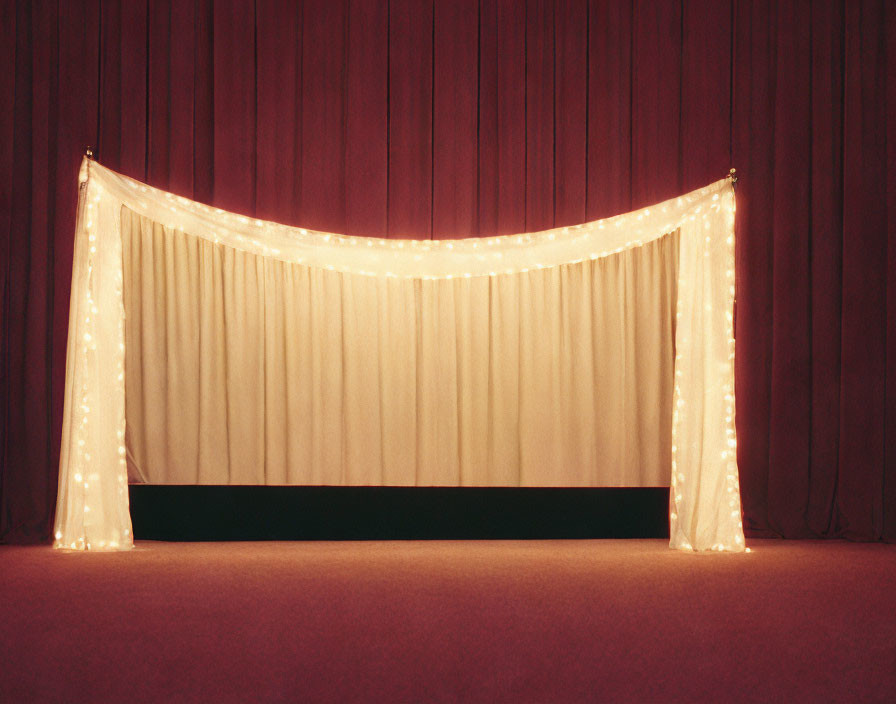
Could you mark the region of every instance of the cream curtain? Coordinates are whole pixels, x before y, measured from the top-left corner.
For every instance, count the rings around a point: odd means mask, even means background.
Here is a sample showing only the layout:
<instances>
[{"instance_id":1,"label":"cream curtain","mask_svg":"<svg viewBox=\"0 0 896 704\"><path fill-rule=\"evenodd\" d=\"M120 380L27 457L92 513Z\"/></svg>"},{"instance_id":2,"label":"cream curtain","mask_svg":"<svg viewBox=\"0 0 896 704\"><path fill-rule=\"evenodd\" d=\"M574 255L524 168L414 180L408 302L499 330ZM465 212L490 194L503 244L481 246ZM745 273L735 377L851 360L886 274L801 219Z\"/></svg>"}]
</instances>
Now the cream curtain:
<instances>
[{"instance_id":1,"label":"cream curtain","mask_svg":"<svg viewBox=\"0 0 896 704\"><path fill-rule=\"evenodd\" d=\"M727 180L635 213L568 228L513 236L438 242L355 238L291 228L216 210L155 189L85 161L82 171L72 293L56 543L57 547L118 550L132 545L126 481L159 483L609 486L671 485L671 546L697 550L743 550L733 415L733 190Z\"/></svg>"},{"instance_id":2,"label":"cream curtain","mask_svg":"<svg viewBox=\"0 0 896 704\"><path fill-rule=\"evenodd\" d=\"M670 475L677 236L673 234L605 258L500 276L426 280L371 277L279 261L205 240L163 225L126 209L121 211L126 321L126 415L130 481L151 483L472 486L668 486Z\"/></svg>"}]
</instances>

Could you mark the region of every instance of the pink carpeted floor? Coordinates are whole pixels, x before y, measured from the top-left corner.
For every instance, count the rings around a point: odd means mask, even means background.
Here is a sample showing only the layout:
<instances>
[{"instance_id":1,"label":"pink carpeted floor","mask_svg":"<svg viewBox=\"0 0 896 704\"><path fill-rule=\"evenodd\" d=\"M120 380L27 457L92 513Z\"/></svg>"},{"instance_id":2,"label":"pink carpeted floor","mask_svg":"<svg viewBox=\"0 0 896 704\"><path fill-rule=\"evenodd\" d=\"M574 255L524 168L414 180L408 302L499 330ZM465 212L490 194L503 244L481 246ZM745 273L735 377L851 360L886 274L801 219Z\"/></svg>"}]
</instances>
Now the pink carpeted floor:
<instances>
[{"instance_id":1,"label":"pink carpeted floor","mask_svg":"<svg viewBox=\"0 0 896 704\"><path fill-rule=\"evenodd\" d=\"M752 554L693 556L670 551L664 541L605 541L164 543L142 542L129 554L71 554L44 548L0 547L0 702L709 702L896 702L896 545L751 540Z\"/></svg>"}]
</instances>

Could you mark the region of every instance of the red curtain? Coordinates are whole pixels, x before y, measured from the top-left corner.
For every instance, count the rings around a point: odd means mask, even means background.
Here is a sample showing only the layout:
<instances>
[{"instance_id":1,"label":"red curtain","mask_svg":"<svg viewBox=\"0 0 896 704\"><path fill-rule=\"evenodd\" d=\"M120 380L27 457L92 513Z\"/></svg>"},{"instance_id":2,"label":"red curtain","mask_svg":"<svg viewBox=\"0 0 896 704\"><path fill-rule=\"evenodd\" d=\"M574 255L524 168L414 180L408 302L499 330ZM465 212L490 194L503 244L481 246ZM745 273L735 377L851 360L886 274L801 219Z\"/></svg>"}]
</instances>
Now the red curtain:
<instances>
[{"instance_id":1,"label":"red curtain","mask_svg":"<svg viewBox=\"0 0 896 704\"><path fill-rule=\"evenodd\" d=\"M355 234L418 238L500 234L575 223L637 208L721 178L732 164L743 174L738 186L737 418L745 523L750 535L823 536L875 539L896 537L896 3L879 0L852 1L454 0L165 1L58 1L0 3L0 332L2 336L0 432L0 535L8 542L47 539L55 504L78 163L86 145L94 144L101 163L157 186L225 208L288 223Z\"/></svg>"}]
</instances>

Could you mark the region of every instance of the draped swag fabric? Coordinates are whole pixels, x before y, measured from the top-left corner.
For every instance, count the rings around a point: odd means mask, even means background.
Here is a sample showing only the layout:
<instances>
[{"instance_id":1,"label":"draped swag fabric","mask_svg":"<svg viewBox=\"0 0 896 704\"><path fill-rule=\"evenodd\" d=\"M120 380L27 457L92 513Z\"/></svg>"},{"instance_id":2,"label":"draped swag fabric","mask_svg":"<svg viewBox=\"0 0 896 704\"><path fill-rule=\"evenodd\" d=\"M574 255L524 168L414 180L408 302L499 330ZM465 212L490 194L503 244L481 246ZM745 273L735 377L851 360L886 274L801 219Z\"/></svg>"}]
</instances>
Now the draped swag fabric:
<instances>
[{"instance_id":1,"label":"draped swag fabric","mask_svg":"<svg viewBox=\"0 0 896 704\"><path fill-rule=\"evenodd\" d=\"M139 481L162 475L175 482L422 485L585 486L608 482L594 476L599 452L620 458L614 483L644 483L643 472L670 471L670 546L687 550L744 550L734 422L734 192L728 179L630 214L534 233L441 242L363 238L293 228L223 211L141 184L85 159L81 170L72 285L55 547L79 549L125 549L133 545L127 498L128 463ZM128 438L129 410L137 416Z\"/></svg>"},{"instance_id":2,"label":"draped swag fabric","mask_svg":"<svg viewBox=\"0 0 896 704\"><path fill-rule=\"evenodd\" d=\"M77 164L86 144L94 144L104 164L142 181L216 206L286 223L359 235L440 239L470 233L493 235L578 223L629 211L710 183L734 164L743 175L738 185L736 349L738 455L746 530L752 535L893 538L896 532L896 202L896 4L884 0L772 2L768 0L420 1L195 2L90 0L0 3L0 248L0 537L9 542L45 541L52 532L62 423Z\"/></svg>"}]
</instances>

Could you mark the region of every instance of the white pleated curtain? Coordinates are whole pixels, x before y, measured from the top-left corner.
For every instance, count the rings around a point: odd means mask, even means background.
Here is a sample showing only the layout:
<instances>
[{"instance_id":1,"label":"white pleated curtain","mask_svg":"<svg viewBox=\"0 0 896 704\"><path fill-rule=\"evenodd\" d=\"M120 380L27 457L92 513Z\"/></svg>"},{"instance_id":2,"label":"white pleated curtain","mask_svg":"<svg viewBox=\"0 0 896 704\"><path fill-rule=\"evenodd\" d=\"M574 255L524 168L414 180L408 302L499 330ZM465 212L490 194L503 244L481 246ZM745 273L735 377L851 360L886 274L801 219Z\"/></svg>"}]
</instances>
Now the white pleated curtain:
<instances>
[{"instance_id":1,"label":"white pleated curtain","mask_svg":"<svg viewBox=\"0 0 896 704\"><path fill-rule=\"evenodd\" d=\"M446 241L380 240L306 231L235 215L159 191L86 160L82 165L73 275L55 546L76 549L124 549L133 545L127 499L127 481L155 483L518 486L670 486L671 547L689 550L740 550L744 549L735 452L733 378L733 190L728 179L641 211L572 227L515 236Z\"/></svg>"},{"instance_id":2,"label":"white pleated curtain","mask_svg":"<svg viewBox=\"0 0 896 704\"><path fill-rule=\"evenodd\" d=\"M217 244L160 224L125 208L122 213L126 360L126 442L129 482L160 484L294 484L424 486L668 486L670 473L677 237L673 233L642 246L594 260L497 276L414 279L365 276L281 261Z\"/></svg>"}]
</instances>

